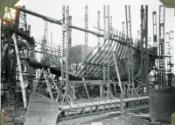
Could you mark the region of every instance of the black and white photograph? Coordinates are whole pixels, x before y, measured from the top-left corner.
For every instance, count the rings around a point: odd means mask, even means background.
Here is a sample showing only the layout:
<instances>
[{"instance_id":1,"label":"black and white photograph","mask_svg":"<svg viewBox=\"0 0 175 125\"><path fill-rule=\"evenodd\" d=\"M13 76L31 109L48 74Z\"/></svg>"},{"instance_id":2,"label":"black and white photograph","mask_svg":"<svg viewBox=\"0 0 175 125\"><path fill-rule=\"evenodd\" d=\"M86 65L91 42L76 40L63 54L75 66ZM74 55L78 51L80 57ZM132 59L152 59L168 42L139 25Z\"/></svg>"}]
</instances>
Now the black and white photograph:
<instances>
[{"instance_id":1,"label":"black and white photograph","mask_svg":"<svg viewBox=\"0 0 175 125\"><path fill-rule=\"evenodd\" d=\"M175 26L175 0L0 0L0 66L0 125L175 125Z\"/></svg>"}]
</instances>

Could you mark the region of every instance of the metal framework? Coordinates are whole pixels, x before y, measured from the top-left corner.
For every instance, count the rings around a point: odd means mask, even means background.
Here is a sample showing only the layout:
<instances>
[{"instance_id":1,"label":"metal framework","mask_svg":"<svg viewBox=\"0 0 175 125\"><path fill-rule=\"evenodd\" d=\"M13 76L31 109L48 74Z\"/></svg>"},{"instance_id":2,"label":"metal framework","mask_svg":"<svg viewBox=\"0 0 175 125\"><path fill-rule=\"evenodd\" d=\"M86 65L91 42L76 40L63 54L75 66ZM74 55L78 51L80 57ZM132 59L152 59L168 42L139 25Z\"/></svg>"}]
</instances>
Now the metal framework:
<instances>
[{"instance_id":1,"label":"metal framework","mask_svg":"<svg viewBox=\"0 0 175 125\"><path fill-rule=\"evenodd\" d=\"M163 87L165 86L165 7L163 6L159 6L159 85Z\"/></svg>"},{"instance_id":2,"label":"metal framework","mask_svg":"<svg viewBox=\"0 0 175 125\"><path fill-rule=\"evenodd\" d=\"M157 27L157 14L155 10L152 14L152 17L153 21L152 19L153 23L153 47L155 48L155 52L154 52L157 56L158 54L158 50L159 46L158 48L158 43L157 32L158 34ZM155 74L154 72L155 80L155 84L158 84L158 60L156 60L155 64L156 62L155 69Z\"/></svg>"},{"instance_id":3,"label":"metal framework","mask_svg":"<svg viewBox=\"0 0 175 125\"><path fill-rule=\"evenodd\" d=\"M173 75L172 70L173 66L171 52L172 54L171 42L172 42L174 38L173 37L174 33L175 32L171 31L166 33L167 35L167 41L166 39L167 43L166 41L167 47L167 54L166 52L167 60L167 85L168 87L172 87L172 79Z\"/></svg>"},{"instance_id":4,"label":"metal framework","mask_svg":"<svg viewBox=\"0 0 175 125\"><path fill-rule=\"evenodd\" d=\"M51 23L57 24L58 25L62 25L62 21L60 20L56 20L45 16L29 10L21 8L17 8L15 9L19 9L19 11L32 15L43 19ZM101 34L90 30L86 30L83 28L78 27L76 26L70 25L70 28L73 29L78 30L84 32L86 32L93 35L100 37L104 37L104 34ZM122 42L117 39L115 39L111 37L109 37L109 39L120 43L125 46L127 46L127 42L125 41ZM139 50L139 51L142 49L139 49L133 46L133 49Z\"/></svg>"},{"instance_id":5,"label":"metal framework","mask_svg":"<svg viewBox=\"0 0 175 125\"><path fill-rule=\"evenodd\" d=\"M153 46L156 47L157 47L157 41L158 43L157 34L157 14L155 10L152 14L153 24Z\"/></svg>"},{"instance_id":6,"label":"metal framework","mask_svg":"<svg viewBox=\"0 0 175 125\"><path fill-rule=\"evenodd\" d=\"M64 14L63 14L63 18L64 20L64 15L65 15L65 24L63 24L64 29L63 32L65 32L65 40L66 42L64 46L64 42L63 40L63 45L61 45L66 47L64 48L63 49L63 53L66 55L64 56L66 57L62 57L63 68L62 66L63 69L63 72L65 72L61 79L63 80L63 84L64 88L62 92L63 92L62 94L61 101L62 99L62 103L70 103L70 100L72 103L73 99L71 92L69 77L69 71L70 67L69 60L70 49L69 49L71 45L71 37L70 28L69 26L71 22L71 17L69 15L69 7L67 6L65 10L65 14ZM64 6L63 8L63 13L64 13ZM65 58L65 60L63 60L63 58ZM64 37L64 35L62 36ZM64 40L64 38L62 39ZM65 79L65 83L64 81Z\"/></svg>"}]
</instances>

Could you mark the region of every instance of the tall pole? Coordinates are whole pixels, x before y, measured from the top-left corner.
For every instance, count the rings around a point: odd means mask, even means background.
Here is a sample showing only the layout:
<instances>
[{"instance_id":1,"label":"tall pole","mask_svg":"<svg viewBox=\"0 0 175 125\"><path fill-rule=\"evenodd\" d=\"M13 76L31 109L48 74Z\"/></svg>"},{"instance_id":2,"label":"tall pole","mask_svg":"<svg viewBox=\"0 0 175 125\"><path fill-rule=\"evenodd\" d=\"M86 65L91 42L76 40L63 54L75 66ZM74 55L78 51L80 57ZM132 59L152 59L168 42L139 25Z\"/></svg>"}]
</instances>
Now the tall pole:
<instances>
[{"instance_id":1,"label":"tall pole","mask_svg":"<svg viewBox=\"0 0 175 125\"><path fill-rule=\"evenodd\" d=\"M52 31L50 34L50 42L51 48L55 47L53 45L53 40Z\"/></svg>"},{"instance_id":2,"label":"tall pole","mask_svg":"<svg viewBox=\"0 0 175 125\"><path fill-rule=\"evenodd\" d=\"M165 49L164 51L165 47L164 49L165 45L165 7L163 6L159 6L159 83L161 87L165 87Z\"/></svg>"},{"instance_id":3,"label":"tall pole","mask_svg":"<svg viewBox=\"0 0 175 125\"><path fill-rule=\"evenodd\" d=\"M100 11L98 11L97 14L97 28L99 34L100 32ZM98 49L100 46L100 37L98 37L97 39L98 45Z\"/></svg>"},{"instance_id":4,"label":"tall pole","mask_svg":"<svg viewBox=\"0 0 175 125\"><path fill-rule=\"evenodd\" d=\"M155 10L152 14L153 24L153 46L155 49L155 53L157 56L158 52L158 46L157 42L158 44L157 33L157 14ZM158 60L156 60L155 65L156 63L155 72L155 84L158 84L158 72L156 68L157 66L158 68L159 63L158 65Z\"/></svg>"},{"instance_id":5,"label":"tall pole","mask_svg":"<svg viewBox=\"0 0 175 125\"><path fill-rule=\"evenodd\" d=\"M0 67L1 65L1 16L0 18ZM0 70L0 111L1 109L1 86L2 88L1 83L1 67Z\"/></svg>"},{"instance_id":6,"label":"tall pole","mask_svg":"<svg viewBox=\"0 0 175 125\"><path fill-rule=\"evenodd\" d=\"M132 36L131 25L131 17L130 8L130 4L129 6L125 5L125 9L126 21L126 32L127 38L130 38L131 40Z\"/></svg>"},{"instance_id":7,"label":"tall pole","mask_svg":"<svg viewBox=\"0 0 175 125\"><path fill-rule=\"evenodd\" d=\"M71 39L70 34L70 26L69 28L70 23L69 8L67 5L66 10L66 47L65 52L66 60L65 64L66 78L66 84L65 93L65 97L69 103L69 100L70 102L72 98L71 98L69 94L70 94L70 90L69 92L70 88L69 75L69 56L70 42Z\"/></svg>"},{"instance_id":8,"label":"tall pole","mask_svg":"<svg viewBox=\"0 0 175 125\"><path fill-rule=\"evenodd\" d=\"M148 81L148 66L149 68L148 59L148 49L147 51L148 47L148 7L147 5L145 6L142 5L141 8L141 49L142 47L141 54L141 62L140 66L141 72L141 78L142 82L147 83Z\"/></svg>"},{"instance_id":9,"label":"tall pole","mask_svg":"<svg viewBox=\"0 0 175 125\"><path fill-rule=\"evenodd\" d=\"M173 74L172 73L172 69L173 65L171 61L172 60L172 56L171 53L172 55L171 50L171 42L173 42L173 34L174 36L173 31L170 31L166 33L167 35L167 43L166 41L167 45L167 57L168 55L167 62L167 75L168 81L167 79L168 83L167 81L167 86L171 88L172 86L172 78Z\"/></svg>"},{"instance_id":10,"label":"tall pole","mask_svg":"<svg viewBox=\"0 0 175 125\"><path fill-rule=\"evenodd\" d=\"M88 34L89 33L85 32L85 58L83 60L84 62L86 58L88 53ZM85 9L85 30L88 30L88 7L86 4ZM84 74L84 76L86 76L86 71ZM85 71L87 70L85 65Z\"/></svg>"},{"instance_id":11,"label":"tall pole","mask_svg":"<svg viewBox=\"0 0 175 125\"><path fill-rule=\"evenodd\" d=\"M46 20L44 23L44 39L46 43L45 44L48 42L48 22Z\"/></svg>"},{"instance_id":12,"label":"tall pole","mask_svg":"<svg viewBox=\"0 0 175 125\"><path fill-rule=\"evenodd\" d=\"M129 38L133 39L132 38L132 32L131 28L132 30L131 23L131 15L130 4L128 7L128 12L129 10L128 14L129 14L128 16L129 20L128 21L129 25L128 23L129 27L128 25L129 31Z\"/></svg>"},{"instance_id":13,"label":"tall pole","mask_svg":"<svg viewBox=\"0 0 175 125\"><path fill-rule=\"evenodd\" d=\"M122 21L122 34L125 34L125 23L126 22Z\"/></svg>"},{"instance_id":14,"label":"tall pole","mask_svg":"<svg viewBox=\"0 0 175 125\"><path fill-rule=\"evenodd\" d=\"M156 11L154 11L152 17L153 15L152 19L153 17L153 46L156 47L157 47L157 15ZM157 53L156 52L156 54L157 54Z\"/></svg>"},{"instance_id":15,"label":"tall pole","mask_svg":"<svg viewBox=\"0 0 175 125\"><path fill-rule=\"evenodd\" d=\"M45 63L46 55L44 53L46 52L46 48L48 40L48 22L46 21L44 21L44 33L41 47L41 51L43 51L43 53L42 58Z\"/></svg>"},{"instance_id":16,"label":"tall pole","mask_svg":"<svg viewBox=\"0 0 175 125\"><path fill-rule=\"evenodd\" d=\"M72 45L72 28L71 30L70 25L72 25L72 16L69 16L69 47L73 46Z\"/></svg>"},{"instance_id":17,"label":"tall pole","mask_svg":"<svg viewBox=\"0 0 175 125\"><path fill-rule=\"evenodd\" d=\"M68 88L69 80L69 36L70 38L69 33L69 7L67 7L66 10L66 63L65 61L66 65L65 69L66 67L66 85Z\"/></svg>"},{"instance_id":18,"label":"tall pole","mask_svg":"<svg viewBox=\"0 0 175 125\"><path fill-rule=\"evenodd\" d=\"M106 42L106 8L105 4L103 10L104 14L103 12L104 16L103 14L104 28L104 42ZM103 52L104 50L103 63L103 81L105 84L106 80L106 67L105 60L106 62L105 57L106 53L104 49Z\"/></svg>"},{"instance_id":19,"label":"tall pole","mask_svg":"<svg viewBox=\"0 0 175 125\"><path fill-rule=\"evenodd\" d=\"M61 50L62 54L61 52L62 59L61 64L61 83L63 86L64 82L65 77L63 76L65 76L64 69L64 60L63 59L65 55L65 30L66 32L65 25L65 6L63 6L62 11L62 52Z\"/></svg>"},{"instance_id":20,"label":"tall pole","mask_svg":"<svg viewBox=\"0 0 175 125\"><path fill-rule=\"evenodd\" d=\"M88 30L88 6L86 4L85 9L85 29ZM87 54L87 50L88 42L88 34L89 33L85 32L85 40L86 54ZM86 55L86 56L87 56L87 55Z\"/></svg>"},{"instance_id":21,"label":"tall pole","mask_svg":"<svg viewBox=\"0 0 175 125\"><path fill-rule=\"evenodd\" d=\"M132 86L132 95L133 93L134 85L134 81L133 66L133 55L132 48L133 44L132 37L131 20L130 4L129 6L127 5L125 5L125 9L126 21L126 36L128 48L127 53L127 60L128 58L127 62L128 68L127 66L128 74L128 80L129 84L133 85Z\"/></svg>"},{"instance_id":22,"label":"tall pole","mask_svg":"<svg viewBox=\"0 0 175 125\"><path fill-rule=\"evenodd\" d=\"M110 7L108 4L107 9L107 34L108 46L110 46L110 39L109 39L111 27L110 26L110 21L111 23L110 18ZM110 81L110 62L109 64L110 60L109 56L110 58L109 54L110 56L110 51L108 51L107 54L107 61L108 59L107 66L107 75L108 87L108 91L109 93Z\"/></svg>"}]
</instances>

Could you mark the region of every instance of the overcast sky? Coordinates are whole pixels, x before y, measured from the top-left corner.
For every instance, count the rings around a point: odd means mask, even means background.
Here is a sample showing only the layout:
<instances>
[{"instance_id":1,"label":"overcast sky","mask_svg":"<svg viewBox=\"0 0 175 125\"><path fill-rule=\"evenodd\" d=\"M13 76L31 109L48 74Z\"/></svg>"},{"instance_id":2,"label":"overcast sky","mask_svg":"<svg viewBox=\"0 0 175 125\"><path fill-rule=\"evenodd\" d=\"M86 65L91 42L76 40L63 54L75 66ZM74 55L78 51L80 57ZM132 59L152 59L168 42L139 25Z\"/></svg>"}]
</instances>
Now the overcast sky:
<instances>
[{"instance_id":1,"label":"overcast sky","mask_svg":"<svg viewBox=\"0 0 175 125\"><path fill-rule=\"evenodd\" d=\"M132 28L132 32L133 38L137 38L137 32L140 28L140 5L148 5L148 20L149 20L148 24L149 36L152 40L152 13L153 11L157 11L157 16L160 3L159 0L20 0L19 4L21 5L25 5L27 9L31 10L44 15L57 19L61 19L62 17L62 5L69 5L70 9L70 15L72 15L72 25L78 26L80 27L84 27L84 23L85 5L88 5L89 9L89 29L96 31L97 30L93 27L97 25L97 11L100 10L101 12L101 26L103 26L103 22L102 18L103 14L103 5L110 5L110 13L112 17L112 23L114 27L120 31L121 31L122 27L122 21L125 21L125 14L124 7L127 3L127 5L131 5L131 14ZM44 30L44 21L35 17L31 16L27 16L28 24L32 24L31 25L32 34L37 41L41 40ZM62 39L61 33L62 29L61 26L59 26L54 24L50 24L48 25L49 29L49 39L50 41L51 31L52 33L53 41L55 46L56 45L61 44L61 37ZM175 31L175 22L174 9L166 9L166 32L170 31L171 30ZM80 44L84 44L84 33L82 32L73 30L72 33L72 44L75 45ZM97 39L95 36L89 35L88 45L93 46L97 44ZM173 51L175 54L175 41L173 44L172 42ZM175 59L173 61L175 64Z\"/></svg>"}]
</instances>

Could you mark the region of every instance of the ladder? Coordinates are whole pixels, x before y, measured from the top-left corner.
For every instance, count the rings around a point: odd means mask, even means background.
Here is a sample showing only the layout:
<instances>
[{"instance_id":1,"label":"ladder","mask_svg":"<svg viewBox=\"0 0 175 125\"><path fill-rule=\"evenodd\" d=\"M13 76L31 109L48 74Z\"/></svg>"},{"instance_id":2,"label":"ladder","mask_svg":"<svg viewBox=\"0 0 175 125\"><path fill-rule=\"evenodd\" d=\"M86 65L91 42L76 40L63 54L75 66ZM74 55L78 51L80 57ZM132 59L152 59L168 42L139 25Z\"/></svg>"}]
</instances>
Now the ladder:
<instances>
[{"instance_id":1,"label":"ladder","mask_svg":"<svg viewBox=\"0 0 175 125\"><path fill-rule=\"evenodd\" d=\"M40 83L42 78L43 80L44 78L45 83L47 88L46 87L46 92L48 92L50 97L52 100L56 100L57 103L60 95L60 91L57 83L59 83L55 81L53 74L52 75L49 68L46 69L42 68L40 73L38 77L37 79L36 77L36 79L33 84L34 84L34 88L33 91L36 92L37 90L37 86L40 86L38 85L43 83Z\"/></svg>"},{"instance_id":2,"label":"ladder","mask_svg":"<svg viewBox=\"0 0 175 125\"><path fill-rule=\"evenodd\" d=\"M17 65L19 72L19 78L22 91L22 95L23 103L24 108L27 108L27 105L26 94L24 82L22 69L21 64L20 57L19 56L19 52L17 44L17 39L14 33L12 37L13 39L15 48L15 52L17 60Z\"/></svg>"}]
</instances>

